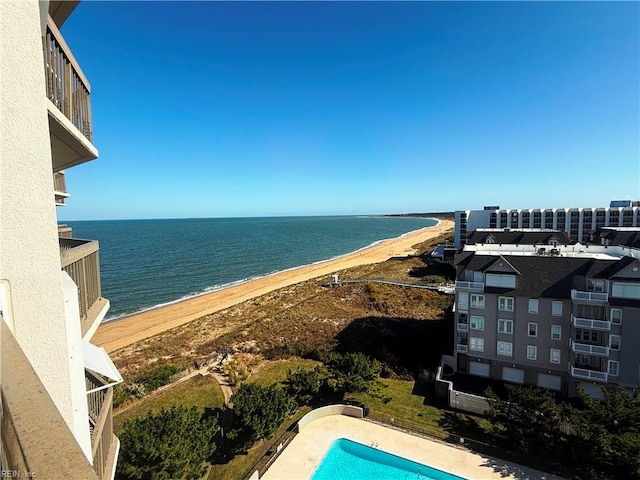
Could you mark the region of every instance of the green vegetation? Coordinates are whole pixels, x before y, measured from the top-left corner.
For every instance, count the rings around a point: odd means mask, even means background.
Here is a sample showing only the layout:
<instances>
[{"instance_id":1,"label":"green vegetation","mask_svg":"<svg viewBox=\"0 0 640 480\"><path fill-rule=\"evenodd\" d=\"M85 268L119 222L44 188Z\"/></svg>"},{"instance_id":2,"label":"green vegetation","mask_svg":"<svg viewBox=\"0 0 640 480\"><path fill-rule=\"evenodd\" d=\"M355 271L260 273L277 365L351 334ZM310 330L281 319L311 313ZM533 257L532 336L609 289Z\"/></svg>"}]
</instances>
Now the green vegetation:
<instances>
[{"instance_id":1,"label":"green vegetation","mask_svg":"<svg viewBox=\"0 0 640 480\"><path fill-rule=\"evenodd\" d=\"M502 400L490 391L485 392L490 399L490 409L488 417L494 442L519 452L530 452L541 458L546 458L583 471L583 476L595 476L597 471L604 470L617 478L640 478L640 395L636 392L632 393L621 387L614 391L606 391L606 401L591 399L586 393L580 392L580 405L557 404L550 392L532 387L507 386L508 397Z\"/></svg>"},{"instance_id":2,"label":"green vegetation","mask_svg":"<svg viewBox=\"0 0 640 480\"><path fill-rule=\"evenodd\" d=\"M295 403L285 390L276 385L264 387L254 383L243 383L233 397L233 425L226 438L235 444L234 451L246 451L256 440L270 438L283 422L295 409Z\"/></svg>"},{"instance_id":3,"label":"green vegetation","mask_svg":"<svg viewBox=\"0 0 640 480\"><path fill-rule=\"evenodd\" d=\"M291 397L293 397L298 405L310 405L318 395L322 386L325 384L328 374L327 370L322 366L318 366L312 369L299 367L294 371L289 370L285 384L287 391Z\"/></svg>"},{"instance_id":4,"label":"green vegetation","mask_svg":"<svg viewBox=\"0 0 640 480\"><path fill-rule=\"evenodd\" d=\"M314 360L291 357L290 359L264 362L256 369L252 373L247 380L265 386L278 383L284 383L286 380L290 371L300 369L312 369L321 363Z\"/></svg>"},{"instance_id":5,"label":"green vegetation","mask_svg":"<svg viewBox=\"0 0 640 480\"><path fill-rule=\"evenodd\" d=\"M379 376L382 370L382 363L359 352L357 353L346 353L342 354L338 353L332 354L325 363L328 372L327 385L332 391L343 394L348 392L352 393L369 391L372 384Z\"/></svg>"},{"instance_id":6,"label":"green vegetation","mask_svg":"<svg viewBox=\"0 0 640 480\"><path fill-rule=\"evenodd\" d=\"M150 412L143 416L125 422L120 432L121 452L117 467L116 478L120 480L140 480L144 479L163 480L174 478L193 480L201 477L206 472L205 460L211 456L216 448L214 437L218 430L217 419L210 416L203 416L196 407L174 406L167 410L163 408L158 413Z\"/></svg>"},{"instance_id":7,"label":"green vegetation","mask_svg":"<svg viewBox=\"0 0 640 480\"><path fill-rule=\"evenodd\" d=\"M224 402L223 394L217 382L210 376L197 375L182 382L175 384L170 388L155 395L143 398L132 404L122 411L116 411L114 417L114 428L117 433L124 422L129 419L145 415L151 411L157 412L162 408L169 408L175 405L181 405L189 407L196 406L202 413L207 409L215 410L223 408Z\"/></svg>"}]
</instances>

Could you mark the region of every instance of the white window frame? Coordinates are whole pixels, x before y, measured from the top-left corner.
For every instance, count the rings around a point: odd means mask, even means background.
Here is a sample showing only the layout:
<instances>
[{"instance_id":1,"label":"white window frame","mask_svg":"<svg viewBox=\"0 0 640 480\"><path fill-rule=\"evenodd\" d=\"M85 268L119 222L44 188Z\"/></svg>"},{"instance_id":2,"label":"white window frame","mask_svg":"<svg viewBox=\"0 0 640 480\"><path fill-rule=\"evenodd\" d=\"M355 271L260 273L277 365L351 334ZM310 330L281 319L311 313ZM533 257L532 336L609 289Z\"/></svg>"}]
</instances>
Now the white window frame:
<instances>
[{"instance_id":1,"label":"white window frame","mask_svg":"<svg viewBox=\"0 0 640 480\"><path fill-rule=\"evenodd\" d=\"M609 337L609 347L611 350L618 351L620 350L621 339L621 335L611 334ZM614 338L617 339L617 348L613 347L614 341L613 343Z\"/></svg>"},{"instance_id":2,"label":"white window frame","mask_svg":"<svg viewBox=\"0 0 640 480\"><path fill-rule=\"evenodd\" d=\"M505 297L501 296L499 297L498 298L498 310L501 311L510 311L510 312L514 310L514 297Z\"/></svg>"},{"instance_id":3,"label":"white window frame","mask_svg":"<svg viewBox=\"0 0 640 480\"><path fill-rule=\"evenodd\" d=\"M484 338L476 337L470 337L469 340L469 345L468 347L469 351L482 352L484 352Z\"/></svg>"},{"instance_id":4,"label":"white window frame","mask_svg":"<svg viewBox=\"0 0 640 480\"><path fill-rule=\"evenodd\" d=\"M618 308L611 308L610 313L610 319L613 324L617 324L618 325L622 323L623 310ZM614 316L614 312L619 312L619 316L618 321L615 321Z\"/></svg>"},{"instance_id":5,"label":"white window frame","mask_svg":"<svg viewBox=\"0 0 640 480\"><path fill-rule=\"evenodd\" d=\"M606 284L604 280L605 279L588 278L587 281L587 291L593 292L604 293L606 292Z\"/></svg>"},{"instance_id":6,"label":"white window frame","mask_svg":"<svg viewBox=\"0 0 640 480\"><path fill-rule=\"evenodd\" d=\"M485 307L485 296L482 294L470 294L469 303L470 308L484 309Z\"/></svg>"},{"instance_id":7,"label":"white window frame","mask_svg":"<svg viewBox=\"0 0 640 480\"><path fill-rule=\"evenodd\" d=\"M538 314L539 304L539 300L537 299L529 299L528 306L528 313L531 314Z\"/></svg>"},{"instance_id":8,"label":"white window frame","mask_svg":"<svg viewBox=\"0 0 640 480\"><path fill-rule=\"evenodd\" d=\"M473 330L484 330L484 316L470 315L469 318L469 328ZM474 326L474 322L479 322L479 325Z\"/></svg>"},{"instance_id":9,"label":"white window frame","mask_svg":"<svg viewBox=\"0 0 640 480\"><path fill-rule=\"evenodd\" d=\"M497 341L496 347L496 351L497 355L511 357L513 356L513 342Z\"/></svg>"},{"instance_id":10,"label":"white window frame","mask_svg":"<svg viewBox=\"0 0 640 480\"><path fill-rule=\"evenodd\" d=\"M611 290L608 296L623 298L640 299L640 284L636 283L631 283L613 282Z\"/></svg>"},{"instance_id":11,"label":"white window frame","mask_svg":"<svg viewBox=\"0 0 640 480\"><path fill-rule=\"evenodd\" d=\"M561 301L553 301L552 304L552 316L562 316L563 308L563 302Z\"/></svg>"},{"instance_id":12,"label":"white window frame","mask_svg":"<svg viewBox=\"0 0 640 480\"><path fill-rule=\"evenodd\" d=\"M562 336L562 326L557 324L555 324L551 326L551 339L554 340L561 340ZM557 337L558 338L554 337L554 329L556 329L558 330Z\"/></svg>"},{"instance_id":13,"label":"white window frame","mask_svg":"<svg viewBox=\"0 0 640 480\"><path fill-rule=\"evenodd\" d=\"M620 376L619 375L619 361L612 360L608 360L607 369L607 374L616 377Z\"/></svg>"},{"instance_id":14,"label":"white window frame","mask_svg":"<svg viewBox=\"0 0 640 480\"><path fill-rule=\"evenodd\" d=\"M550 363L555 364L560 364L561 362L561 349L550 348Z\"/></svg>"},{"instance_id":15,"label":"white window frame","mask_svg":"<svg viewBox=\"0 0 640 480\"><path fill-rule=\"evenodd\" d=\"M527 331L527 335L530 337L537 337L538 335L538 323L536 322L528 322ZM534 326L534 329L535 331L533 335L531 334L532 326Z\"/></svg>"},{"instance_id":16,"label":"white window frame","mask_svg":"<svg viewBox=\"0 0 640 480\"><path fill-rule=\"evenodd\" d=\"M507 334L513 334L513 320L505 319L498 319L498 323L497 321L498 327L498 333ZM502 327L508 327L506 328L500 328Z\"/></svg>"},{"instance_id":17,"label":"white window frame","mask_svg":"<svg viewBox=\"0 0 640 480\"><path fill-rule=\"evenodd\" d=\"M533 345L527 345L527 359L530 360L537 360L537 346Z\"/></svg>"}]
</instances>

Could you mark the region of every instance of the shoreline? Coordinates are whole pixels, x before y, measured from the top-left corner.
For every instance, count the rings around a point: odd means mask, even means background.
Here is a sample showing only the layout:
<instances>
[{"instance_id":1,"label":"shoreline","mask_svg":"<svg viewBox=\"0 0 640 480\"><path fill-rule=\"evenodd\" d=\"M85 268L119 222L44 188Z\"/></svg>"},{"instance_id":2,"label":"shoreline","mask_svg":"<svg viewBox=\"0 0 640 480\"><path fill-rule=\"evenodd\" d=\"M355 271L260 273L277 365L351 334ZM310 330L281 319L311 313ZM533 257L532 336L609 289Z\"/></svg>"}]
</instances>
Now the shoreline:
<instances>
[{"instance_id":1,"label":"shoreline","mask_svg":"<svg viewBox=\"0 0 640 480\"><path fill-rule=\"evenodd\" d=\"M102 347L109 353L162 332L278 289L315 278L331 274L343 269L385 261L394 256L406 256L413 252L411 246L436 237L454 227L454 222L446 219L433 219L439 222L435 225L406 233L401 236L375 242L371 245L350 253L329 259L272 273L267 275L246 280L211 291L149 308L136 313L111 319L101 324L91 342Z\"/></svg>"},{"instance_id":2,"label":"shoreline","mask_svg":"<svg viewBox=\"0 0 640 480\"><path fill-rule=\"evenodd\" d=\"M296 266L274 271L260 275L246 278L226 283L219 286L208 287L202 291L184 296L177 299L161 303L153 306L143 307L138 310L113 317L104 319L102 325L126 319L154 310L180 303L185 302L226 289L240 286L253 281L288 272L300 269L317 266L329 262L338 261L345 257L355 255L377 246L389 240L400 239L415 232L418 232L427 228L434 228L440 225L441 220L437 218L423 217L436 221L435 225L407 232L395 237L377 240L370 244L353 251L331 257L327 259L315 261L310 263Z\"/></svg>"}]
</instances>

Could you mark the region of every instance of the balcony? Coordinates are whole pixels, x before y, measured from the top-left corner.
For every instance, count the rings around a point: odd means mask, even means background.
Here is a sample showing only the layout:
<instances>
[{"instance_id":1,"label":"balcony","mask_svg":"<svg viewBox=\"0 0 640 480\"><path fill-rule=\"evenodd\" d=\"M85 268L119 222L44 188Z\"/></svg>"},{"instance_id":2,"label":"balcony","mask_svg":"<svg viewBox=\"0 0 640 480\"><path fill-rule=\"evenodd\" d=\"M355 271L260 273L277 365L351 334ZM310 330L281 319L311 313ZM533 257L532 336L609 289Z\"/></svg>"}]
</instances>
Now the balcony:
<instances>
[{"instance_id":1,"label":"balcony","mask_svg":"<svg viewBox=\"0 0 640 480\"><path fill-rule=\"evenodd\" d=\"M92 143L92 133L90 91L89 83L51 17L49 17L46 34L44 38L44 55L47 101L53 165L54 172L80 164L97 158L98 154L97 150Z\"/></svg>"},{"instance_id":2,"label":"balcony","mask_svg":"<svg viewBox=\"0 0 640 480\"><path fill-rule=\"evenodd\" d=\"M604 382L608 382L608 374L605 372L598 371L581 368L577 368L570 364L570 373L572 377L577 378L594 381Z\"/></svg>"},{"instance_id":3,"label":"balcony","mask_svg":"<svg viewBox=\"0 0 640 480\"><path fill-rule=\"evenodd\" d=\"M65 206L65 198L69 197L69 194L67 193L65 177L64 171L63 171L53 173L54 187L54 192L55 202L56 206Z\"/></svg>"},{"instance_id":4,"label":"balcony","mask_svg":"<svg viewBox=\"0 0 640 480\"><path fill-rule=\"evenodd\" d=\"M611 321L582 318L572 315L572 323L574 327L581 328L585 328L597 330L604 330L608 331L611 330Z\"/></svg>"},{"instance_id":5,"label":"balcony","mask_svg":"<svg viewBox=\"0 0 640 480\"><path fill-rule=\"evenodd\" d=\"M464 344L457 344L456 351L460 353L467 353L468 351L468 345Z\"/></svg>"},{"instance_id":6,"label":"balcony","mask_svg":"<svg viewBox=\"0 0 640 480\"><path fill-rule=\"evenodd\" d=\"M25 354L6 324L0 316L0 336L2 357L1 366L2 383L0 387L0 429L3 477L26 478L30 472L33 478L97 479L96 474L69 428Z\"/></svg>"},{"instance_id":7,"label":"balcony","mask_svg":"<svg viewBox=\"0 0 640 480\"><path fill-rule=\"evenodd\" d=\"M59 238L62 269L67 272L77 286L80 312L81 328L83 337L95 330L106 314L109 306L108 300L101 296L100 272L99 263L99 246L97 241L84 240L69 238Z\"/></svg>"},{"instance_id":8,"label":"balcony","mask_svg":"<svg viewBox=\"0 0 640 480\"><path fill-rule=\"evenodd\" d=\"M571 296L572 300L580 302L593 303L608 303L608 293L598 292L580 291L572 288L571 292Z\"/></svg>"},{"instance_id":9,"label":"balcony","mask_svg":"<svg viewBox=\"0 0 640 480\"><path fill-rule=\"evenodd\" d=\"M580 354L608 357L609 355L609 347L605 346L578 343L571 339L571 348L573 352Z\"/></svg>"},{"instance_id":10,"label":"balcony","mask_svg":"<svg viewBox=\"0 0 640 480\"><path fill-rule=\"evenodd\" d=\"M464 323L457 323L457 330L463 332L467 332L468 330L468 324Z\"/></svg>"},{"instance_id":11,"label":"balcony","mask_svg":"<svg viewBox=\"0 0 640 480\"><path fill-rule=\"evenodd\" d=\"M456 281L455 283L456 289L468 290L479 291L484 291L484 284L483 282L461 281Z\"/></svg>"},{"instance_id":12,"label":"balcony","mask_svg":"<svg viewBox=\"0 0 640 480\"><path fill-rule=\"evenodd\" d=\"M113 393L113 388L109 386L107 382L85 369L85 376L89 416L89 426L91 434L91 439L93 462L93 467L100 480L112 478L113 470L116 460L119 447L118 441L113 432L113 415L112 411Z\"/></svg>"}]
</instances>

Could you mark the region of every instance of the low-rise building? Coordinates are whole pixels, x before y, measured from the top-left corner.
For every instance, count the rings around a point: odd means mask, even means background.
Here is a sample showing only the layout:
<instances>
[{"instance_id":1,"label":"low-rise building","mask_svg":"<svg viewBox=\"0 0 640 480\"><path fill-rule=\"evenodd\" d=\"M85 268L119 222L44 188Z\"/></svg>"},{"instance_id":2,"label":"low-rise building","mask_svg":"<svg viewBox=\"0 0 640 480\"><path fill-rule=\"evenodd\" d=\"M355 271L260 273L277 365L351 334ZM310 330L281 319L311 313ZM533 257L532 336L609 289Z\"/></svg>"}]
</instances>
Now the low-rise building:
<instances>
[{"instance_id":1,"label":"low-rise building","mask_svg":"<svg viewBox=\"0 0 640 480\"><path fill-rule=\"evenodd\" d=\"M579 387L594 396L602 396L601 387L623 386L637 389L640 384L640 251L633 246L558 244L548 248L540 245L478 243L465 246L456 257L455 343L454 352L456 372L521 384L534 385L558 391L567 396L576 396Z\"/></svg>"}]
</instances>

